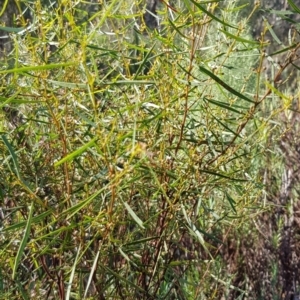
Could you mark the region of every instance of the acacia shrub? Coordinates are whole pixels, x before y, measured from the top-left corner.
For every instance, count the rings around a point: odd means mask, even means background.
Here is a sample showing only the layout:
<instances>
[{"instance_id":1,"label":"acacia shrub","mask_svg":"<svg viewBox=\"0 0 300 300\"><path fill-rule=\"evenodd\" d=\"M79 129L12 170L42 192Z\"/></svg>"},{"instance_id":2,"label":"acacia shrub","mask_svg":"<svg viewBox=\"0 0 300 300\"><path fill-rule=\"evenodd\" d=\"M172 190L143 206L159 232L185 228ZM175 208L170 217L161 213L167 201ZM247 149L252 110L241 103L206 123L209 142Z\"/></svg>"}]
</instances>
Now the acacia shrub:
<instances>
[{"instance_id":1,"label":"acacia shrub","mask_svg":"<svg viewBox=\"0 0 300 300\"><path fill-rule=\"evenodd\" d=\"M2 102L6 122L1 122L2 139L1 198L3 210L1 269L2 294L17 299L20 295L25 299L46 296L58 299L85 298L198 299L227 296L232 288L246 295L246 288L232 285L235 270L226 270L227 261L222 249L228 237L240 232L236 229L250 230L252 216L262 211L257 201L262 191L257 169L253 168L262 152L267 125L259 110L270 92L260 93L264 42L252 41L247 32L247 20L237 21L238 11L231 0L221 7L215 2L201 4L192 0L178 1L169 8L161 4L156 11L160 26L152 32L143 21L144 10L139 9L139 2L115 1L103 2L102 8L83 22L77 22L77 2L69 1L47 8L37 3L24 2L36 15L27 31L13 35L15 48L11 55L15 62L13 67L3 64L0 74L5 85Z\"/></svg>"}]
</instances>

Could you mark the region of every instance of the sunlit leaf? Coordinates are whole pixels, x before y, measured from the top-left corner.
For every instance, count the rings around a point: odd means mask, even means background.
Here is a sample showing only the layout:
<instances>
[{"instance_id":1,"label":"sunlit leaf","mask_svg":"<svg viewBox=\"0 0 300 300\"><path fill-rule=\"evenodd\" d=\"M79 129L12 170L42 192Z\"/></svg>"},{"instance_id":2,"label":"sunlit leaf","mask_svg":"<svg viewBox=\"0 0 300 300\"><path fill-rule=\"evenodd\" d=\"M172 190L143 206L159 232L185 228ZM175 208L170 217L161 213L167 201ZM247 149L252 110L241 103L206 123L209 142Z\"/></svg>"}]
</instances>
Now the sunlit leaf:
<instances>
[{"instance_id":1,"label":"sunlit leaf","mask_svg":"<svg viewBox=\"0 0 300 300\"><path fill-rule=\"evenodd\" d=\"M145 228L142 221L136 214L133 210L128 203L124 202L124 205L127 210L131 216L138 225L139 226L143 229L145 229Z\"/></svg>"},{"instance_id":2,"label":"sunlit leaf","mask_svg":"<svg viewBox=\"0 0 300 300\"><path fill-rule=\"evenodd\" d=\"M60 160L54 163L55 168L56 167L66 162L69 162L75 159L75 158L83 153L96 144L94 143L99 139L96 137L92 139L92 140L85 144L83 146L69 154Z\"/></svg>"}]
</instances>

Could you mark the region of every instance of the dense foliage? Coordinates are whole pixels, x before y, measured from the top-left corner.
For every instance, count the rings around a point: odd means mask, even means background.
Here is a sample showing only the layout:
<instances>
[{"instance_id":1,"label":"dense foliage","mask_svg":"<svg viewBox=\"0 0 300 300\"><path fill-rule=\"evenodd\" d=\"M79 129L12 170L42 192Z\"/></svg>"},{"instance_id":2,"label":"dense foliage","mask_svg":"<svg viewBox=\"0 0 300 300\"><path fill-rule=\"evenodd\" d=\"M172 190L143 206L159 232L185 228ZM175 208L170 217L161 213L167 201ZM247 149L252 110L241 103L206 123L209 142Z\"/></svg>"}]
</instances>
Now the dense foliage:
<instances>
[{"instance_id":1,"label":"dense foliage","mask_svg":"<svg viewBox=\"0 0 300 300\"><path fill-rule=\"evenodd\" d=\"M283 83L289 78L288 67L295 69L298 57L297 26L293 31L289 44L281 48L282 62L276 63L276 55L267 55L264 49L270 42L265 39L266 31L274 32L267 25L259 40L251 39L248 24L254 12L260 8L257 3L243 19L238 15L246 6L237 6L235 1L210 1L178 0L171 3L152 1L145 3L117 0L86 3L68 0L43 6L41 1L23 1L15 26L2 28L10 33L14 49L2 59L0 65L0 96L2 112L0 154L1 221L0 244L0 299L242 299L247 296L251 299L282 299L282 288L269 289L279 283L284 287L284 280L277 275L276 252L282 246L280 233L287 215L276 210L276 218L271 220L275 207L291 207L291 202L274 203L281 193L291 191L287 187L278 193L272 177L280 176L284 163L279 157L278 148L291 157L287 144L298 131L293 127L297 120L298 100ZM263 245L262 237L272 244L269 261L263 259L266 253L258 251L258 261L251 250ZM283 294L288 297L297 284L294 270L289 270L289 281L295 281L294 287L286 286ZM267 80L264 72L267 61L274 67ZM262 280L258 280L262 267L267 268ZM273 222L272 230L267 230L266 220ZM33 17L29 23L24 17L25 12ZM295 13L299 8L289 1ZM289 124L282 131L281 124Z\"/></svg>"}]
</instances>

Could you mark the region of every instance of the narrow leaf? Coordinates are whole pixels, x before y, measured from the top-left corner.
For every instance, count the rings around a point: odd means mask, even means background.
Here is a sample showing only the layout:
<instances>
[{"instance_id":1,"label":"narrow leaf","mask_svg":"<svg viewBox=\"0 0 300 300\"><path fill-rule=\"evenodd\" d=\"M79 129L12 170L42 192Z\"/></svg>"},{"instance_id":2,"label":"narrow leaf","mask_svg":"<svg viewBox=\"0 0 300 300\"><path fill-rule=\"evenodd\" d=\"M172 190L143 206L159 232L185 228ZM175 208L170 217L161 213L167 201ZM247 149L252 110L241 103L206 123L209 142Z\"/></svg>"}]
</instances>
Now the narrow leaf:
<instances>
[{"instance_id":1,"label":"narrow leaf","mask_svg":"<svg viewBox=\"0 0 300 300\"><path fill-rule=\"evenodd\" d=\"M206 169L202 169L199 171L206 173L217 176L218 177L229 179L235 181L244 182L248 181L246 179L242 179L232 178L223 174L222 174L212 171Z\"/></svg>"},{"instance_id":2,"label":"narrow leaf","mask_svg":"<svg viewBox=\"0 0 300 300\"><path fill-rule=\"evenodd\" d=\"M2 1L1 5L2 3L2 8L0 12L0 15L1 17L6 9L8 2L8 0L3 0L5 1L2 0L1 3Z\"/></svg>"},{"instance_id":3,"label":"narrow leaf","mask_svg":"<svg viewBox=\"0 0 300 300\"><path fill-rule=\"evenodd\" d=\"M96 270L99 257L100 253L100 251L97 251L97 253L92 266L89 276L86 287L84 295L84 299L86 298L89 290L90 285L91 285L94 274L94 273Z\"/></svg>"},{"instance_id":4,"label":"narrow leaf","mask_svg":"<svg viewBox=\"0 0 300 300\"><path fill-rule=\"evenodd\" d=\"M12 69L4 70L0 71L0 75L1 74L18 73L32 71L38 71L47 70L64 67L75 65L78 63L76 62L65 62L67 63L51 64L39 66L32 66L16 68Z\"/></svg>"},{"instance_id":5,"label":"narrow leaf","mask_svg":"<svg viewBox=\"0 0 300 300\"><path fill-rule=\"evenodd\" d=\"M14 167L14 171L18 178L22 181L22 180L19 169L19 165L17 159L17 157L13 148L5 136L6 135L1 135L1 137L9 152L11 156L13 163Z\"/></svg>"},{"instance_id":6,"label":"narrow leaf","mask_svg":"<svg viewBox=\"0 0 300 300\"><path fill-rule=\"evenodd\" d=\"M139 226L143 229L145 229L144 225L143 227L143 223L142 221L135 213L128 204L127 202L124 202L124 205L127 210L131 216L135 221L138 225Z\"/></svg>"},{"instance_id":7,"label":"narrow leaf","mask_svg":"<svg viewBox=\"0 0 300 300\"><path fill-rule=\"evenodd\" d=\"M66 300L69 300L71 295L71 290L72 284L74 277L75 272L78 261L79 254L81 249L81 245L79 245L79 248L78 246L76 257L73 264L72 270L70 276L68 286L67 284Z\"/></svg>"},{"instance_id":8,"label":"narrow leaf","mask_svg":"<svg viewBox=\"0 0 300 300\"><path fill-rule=\"evenodd\" d=\"M185 209L183 205L181 205L181 208L184 216L187 222L188 226L187 226L190 231L196 236L198 240L205 250L209 255L210 257L211 255L211 254L206 246L205 240L200 232L192 222Z\"/></svg>"},{"instance_id":9,"label":"narrow leaf","mask_svg":"<svg viewBox=\"0 0 300 300\"><path fill-rule=\"evenodd\" d=\"M188 39L188 37L184 35L172 21L169 17L168 21L173 29L181 36L186 39Z\"/></svg>"},{"instance_id":10,"label":"narrow leaf","mask_svg":"<svg viewBox=\"0 0 300 300\"><path fill-rule=\"evenodd\" d=\"M70 88L79 89L77 88L84 89L88 89L88 84L80 83L65 82L52 80L47 80L48 82L53 84L57 86L65 87Z\"/></svg>"},{"instance_id":11,"label":"narrow leaf","mask_svg":"<svg viewBox=\"0 0 300 300\"><path fill-rule=\"evenodd\" d=\"M127 243L123 246L129 246L139 244L144 244L144 243L149 241L152 240L157 239L160 237L158 236L152 236L154 237L142 238L144 239L135 240L132 242Z\"/></svg>"},{"instance_id":12,"label":"narrow leaf","mask_svg":"<svg viewBox=\"0 0 300 300\"><path fill-rule=\"evenodd\" d=\"M110 85L131 85L135 84L140 85L144 85L155 84L155 81L139 80L115 80L117 81L104 82L101 84Z\"/></svg>"},{"instance_id":13,"label":"narrow leaf","mask_svg":"<svg viewBox=\"0 0 300 300\"><path fill-rule=\"evenodd\" d=\"M254 41L245 39L234 35L225 30L220 29L221 33L222 32L229 37L232 38L237 41L244 43L253 44L255 45L259 45L259 42Z\"/></svg>"},{"instance_id":14,"label":"narrow leaf","mask_svg":"<svg viewBox=\"0 0 300 300\"><path fill-rule=\"evenodd\" d=\"M15 230L21 228L25 226L27 222L26 221L22 221L17 223L16 223L2 229L1 228L2 232L6 232ZM31 223L34 224L38 223L45 219L48 216L52 214L52 211L50 210L47 211L38 215L34 217L33 216Z\"/></svg>"},{"instance_id":15,"label":"narrow leaf","mask_svg":"<svg viewBox=\"0 0 300 300\"><path fill-rule=\"evenodd\" d=\"M289 5L291 6L293 10L299 14L300 14L300 8L293 2L295 1L289 0L288 1Z\"/></svg>"},{"instance_id":16,"label":"narrow leaf","mask_svg":"<svg viewBox=\"0 0 300 300\"><path fill-rule=\"evenodd\" d=\"M34 202L32 202L30 206L30 210L29 213L25 230L24 234L19 247L15 260L14 264L13 269L12 279L14 280L16 276L18 267L24 252L30 233L32 218L33 213L34 209Z\"/></svg>"},{"instance_id":17,"label":"narrow leaf","mask_svg":"<svg viewBox=\"0 0 300 300\"><path fill-rule=\"evenodd\" d=\"M266 10L266 12L273 14L275 14L281 16L291 15L294 14L292 11L282 10ZM263 12L265 11L263 10L262 10Z\"/></svg>"},{"instance_id":18,"label":"narrow leaf","mask_svg":"<svg viewBox=\"0 0 300 300\"><path fill-rule=\"evenodd\" d=\"M249 102L254 103L254 101L247 97L235 90L233 88L228 85L218 77L208 70L203 67L199 66L200 71L203 73L204 73L210 77L214 80L224 88L231 93L240 98Z\"/></svg>"},{"instance_id":19,"label":"narrow leaf","mask_svg":"<svg viewBox=\"0 0 300 300\"><path fill-rule=\"evenodd\" d=\"M232 106L227 103L212 99L211 99L204 97L204 100L209 102L210 103L211 103L222 108L224 108L228 110L232 111L239 114L241 114L243 113L234 108L235 107L237 106L233 105ZM245 107L244 109L246 109Z\"/></svg>"},{"instance_id":20,"label":"narrow leaf","mask_svg":"<svg viewBox=\"0 0 300 300\"><path fill-rule=\"evenodd\" d=\"M11 33L17 33L21 31L27 29L24 27L16 27L18 28L14 27L4 27L0 26L0 30Z\"/></svg>"},{"instance_id":21,"label":"narrow leaf","mask_svg":"<svg viewBox=\"0 0 300 300\"><path fill-rule=\"evenodd\" d=\"M226 193L226 197L231 207L235 214L237 213L236 209L235 207L236 203L232 197L226 192L225 195Z\"/></svg>"},{"instance_id":22,"label":"narrow leaf","mask_svg":"<svg viewBox=\"0 0 300 300\"><path fill-rule=\"evenodd\" d=\"M202 6L200 4L193 0L190 0L193 4L206 14L213 19L218 22L224 25L225 26L231 27L232 28L236 28L236 29L238 28L225 22L221 20L214 15L208 11Z\"/></svg>"},{"instance_id":23,"label":"narrow leaf","mask_svg":"<svg viewBox=\"0 0 300 300\"><path fill-rule=\"evenodd\" d=\"M213 117L216 121L217 122L222 126L229 132L230 132L234 135L236 136L240 136L240 135L231 129L224 123L219 119L213 116Z\"/></svg>"},{"instance_id":24,"label":"narrow leaf","mask_svg":"<svg viewBox=\"0 0 300 300\"><path fill-rule=\"evenodd\" d=\"M22 300L30 300L29 295L28 297L28 292L24 287L24 283L22 282L19 281L21 280L16 279L16 284L19 292L22 296Z\"/></svg>"},{"instance_id":25,"label":"narrow leaf","mask_svg":"<svg viewBox=\"0 0 300 300\"><path fill-rule=\"evenodd\" d=\"M134 77L134 80L136 80L141 71L143 67L146 63L147 62L149 57L153 50L155 46L155 42L149 51L148 51L143 60L139 66Z\"/></svg>"},{"instance_id":26,"label":"narrow leaf","mask_svg":"<svg viewBox=\"0 0 300 300\"><path fill-rule=\"evenodd\" d=\"M101 269L102 268L109 273L118 279L122 282L125 282L128 286L133 288L137 291L142 291L144 294L145 292L142 287L141 287L130 280L129 280L119 272L115 272L115 271L109 268L105 265L100 264Z\"/></svg>"},{"instance_id":27,"label":"narrow leaf","mask_svg":"<svg viewBox=\"0 0 300 300\"><path fill-rule=\"evenodd\" d=\"M300 71L300 67L296 65L293 63L291 64L297 69L299 70L297 71Z\"/></svg>"},{"instance_id":28,"label":"narrow leaf","mask_svg":"<svg viewBox=\"0 0 300 300\"><path fill-rule=\"evenodd\" d=\"M268 82L266 82L267 87L275 94L277 95L281 98L287 100L289 100L289 98L281 92Z\"/></svg>"},{"instance_id":29,"label":"narrow leaf","mask_svg":"<svg viewBox=\"0 0 300 300\"><path fill-rule=\"evenodd\" d=\"M120 246L119 249L118 249L122 256L130 263L134 265L136 265L129 257L122 249Z\"/></svg>"},{"instance_id":30,"label":"narrow leaf","mask_svg":"<svg viewBox=\"0 0 300 300\"><path fill-rule=\"evenodd\" d=\"M278 54L286 52L296 47L297 45L298 44L294 44L290 46L289 46L278 51L274 52L268 55L270 56L274 56Z\"/></svg>"},{"instance_id":31,"label":"narrow leaf","mask_svg":"<svg viewBox=\"0 0 300 300\"><path fill-rule=\"evenodd\" d=\"M5 97L1 97L0 95L0 103L1 101L0 108L1 108L6 105L10 103L25 104L31 103L30 104L36 103L40 103L43 101L39 100L25 99L16 99L14 98L15 96L7 98Z\"/></svg>"},{"instance_id":32,"label":"narrow leaf","mask_svg":"<svg viewBox=\"0 0 300 300\"><path fill-rule=\"evenodd\" d=\"M89 142L78 149L69 154L60 160L55 163L54 166L56 167L68 161L70 161L74 160L74 158L80 155L88 149L95 145L95 141L99 138L96 137Z\"/></svg>"},{"instance_id":33,"label":"narrow leaf","mask_svg":"<svg viewBox=\"0 0 300 300\"><path fill-rule=\"evenodd\" d=\"M274 39L278 44L282 44L282 43L279 39L269 23L268 23L267 19L263 17L264 21L266 25L266 26Z\"/></svg>"},{"instance_id":34,"label":"narrow leaf","mask_svg":"<svg viewBox=\"0 0 300 300\"><path fill-rule=\"evenodd\" d=\"M67 220L68 220L79 211L87 205L94 199L99 195L104 192L104 191L106 187L103 188L96 192L92 195L86 199L73 206L72 206L64 211L63 214L67 216Z\"/></svg>"}]
</instances>

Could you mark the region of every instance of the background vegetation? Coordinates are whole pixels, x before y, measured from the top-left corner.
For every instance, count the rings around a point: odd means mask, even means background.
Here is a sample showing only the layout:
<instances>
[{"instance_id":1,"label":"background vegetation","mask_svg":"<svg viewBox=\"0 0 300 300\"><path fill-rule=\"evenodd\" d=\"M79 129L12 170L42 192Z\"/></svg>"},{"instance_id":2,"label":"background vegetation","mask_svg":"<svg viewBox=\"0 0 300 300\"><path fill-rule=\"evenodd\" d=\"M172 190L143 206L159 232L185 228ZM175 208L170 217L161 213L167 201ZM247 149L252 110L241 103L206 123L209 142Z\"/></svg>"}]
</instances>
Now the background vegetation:
<instances>
[{"instance_id":1,"label":"background vegetation","mask_svg":"<svg viewBox=\"0 0 300 300\"><path fill-rule=\"evenodd\" d=\"M0 29L10 34L12 48L2 47L0 104L2 110L0 154L0 213L1 221L0 244L0 299L292 299L297 299L299 262L298 175L299 148L298 129L299 92L295 83L290 90L289 78L297 76L299 48L299 27L296 23L291 28L288 41L282 43L276 52L266 52L266 46L280 39L268 23L264 24L259 40L252 39L249 25L253 14L261 8L256 4L249 8L243 2L178 0L170 3L117 1L87 2L66 0L48 4L26 0L16 2L14 24L4 24ZM289 0L290 12L297 15L300 11L294 2ZM4 9L9 1L2 1Z\"/></svg>"}]
</instances>

